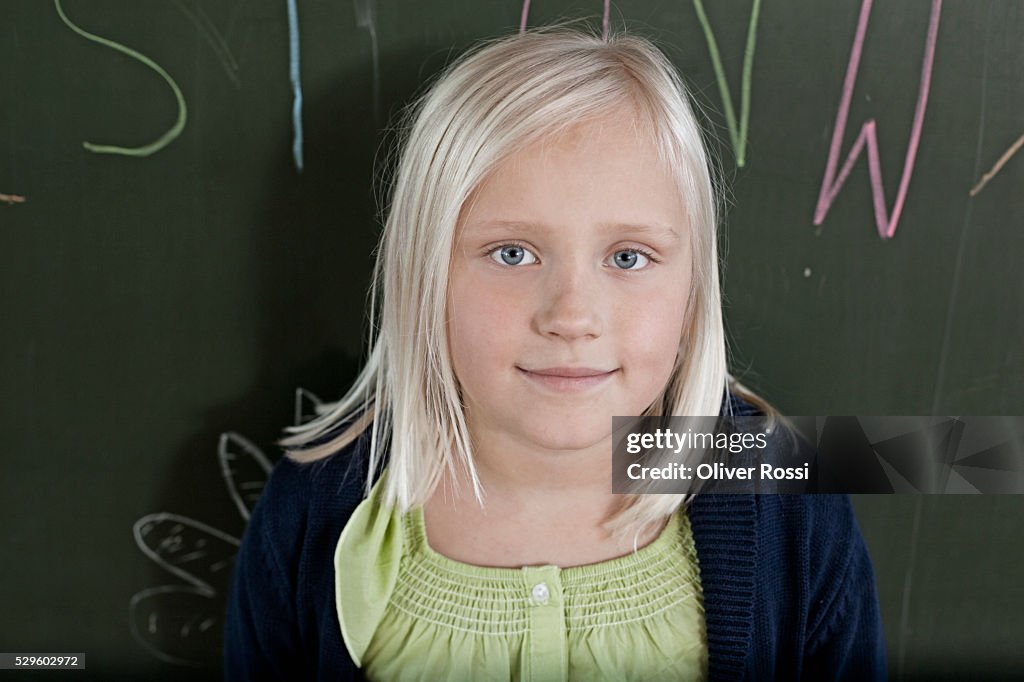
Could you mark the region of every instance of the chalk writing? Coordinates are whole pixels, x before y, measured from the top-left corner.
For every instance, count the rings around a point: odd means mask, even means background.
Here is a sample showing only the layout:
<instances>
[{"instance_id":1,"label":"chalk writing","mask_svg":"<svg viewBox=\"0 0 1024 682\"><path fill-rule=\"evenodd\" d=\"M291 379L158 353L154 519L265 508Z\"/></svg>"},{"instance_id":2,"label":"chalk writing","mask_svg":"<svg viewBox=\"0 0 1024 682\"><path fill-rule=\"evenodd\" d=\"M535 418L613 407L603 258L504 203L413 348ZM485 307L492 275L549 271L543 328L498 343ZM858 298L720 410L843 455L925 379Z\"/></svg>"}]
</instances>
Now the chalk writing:
<instances>
[{"instance_id":1,"label":"chalk writing","mask_svg":"<svg viewBox=\"0 0 1024 682\"><path fill-rule=\"evenodd\" d=\"M721 60L714 33L704 9L702 0L692 0L705 36L717 81L732 145L738 167L745 166L745 153L749 120L752 69L760 7L760 0L753 0L747 35L741 80L740 118L738 124L735 115L729 86Z\"/></svg>"},{"instance_id":2,"label":"chalk writing","mask_svg":"<svg viewBox=\"0 0 1024 682\"><path fill-rule=\"evenodd\" d=\"M982 176L978 183L970 190L969 195L972 197L977 195L985 186L1002 168L1009 160L1024 144L1024 134L1022 134L1006 151L996 162L990 170Z\"/></svg>"},{"instance_id":3,"label":"chalk writing","mask_svg":"<svg viewBox=\"0 0 1024 682\"><path fill-rule=\"evenodd\" d=\"M913 170L927 106L942 0L932 0L929 22L917 101L899 189L890 215L886 208L875 119L870 119L864 123L837 177L836 169L846 125L873 0L863 0L843 86L841 99L832 137L829 154L814 216L814 225L821 225L862 151L867 147L868 167L877 229L881 238L888 239L895 234L903 208Z\"/></svg>"},{"instance_id":4,"label":"chalk writing","mask_svg":"<svg viewBox=\"0 0 1024 682\"><path fill-rule=\"evenodd\" d=\"M87 32L70 21L62 9L60 0L54 0L55 7L61 19L71 30L87 39L123 53L141 62L161 75L172 89L178 104L178 116L174 125L157 140L147 145L129 148L110 145L99 145L83 141L84 148L95 153L118 154L132 156L148 156L162 149L180 135L185 126L187 115L185 100L178 85L164 69L147 57L132 49L115 42Z\"/></svg>"},{"instance_id":5,"label":"chalk writing","mask_svg":"<svg viewBox=\"0 0 1024 682\"><path fill-rule=\"evenodd\" d=\"M299 38L296 0L287 0L289 27L289 48L290 66L289 70L293 93L293 103L292 114L294 135L293 140L293 157L296 168L300 173L303 169L303 149L302 112L302 95L299 60Z\"/></svg>"},{"instance_id":6,"label":"chalk writing","mask_svg":"<svg viewBox=\"0 0 1024 682\"><path fill-rule=\"evenodd\" d=\"M27 198L21 195L10 194L6 194L0 193L0 202L6 203L9 205L24 203Z\"/></svg>"}]
</instances>

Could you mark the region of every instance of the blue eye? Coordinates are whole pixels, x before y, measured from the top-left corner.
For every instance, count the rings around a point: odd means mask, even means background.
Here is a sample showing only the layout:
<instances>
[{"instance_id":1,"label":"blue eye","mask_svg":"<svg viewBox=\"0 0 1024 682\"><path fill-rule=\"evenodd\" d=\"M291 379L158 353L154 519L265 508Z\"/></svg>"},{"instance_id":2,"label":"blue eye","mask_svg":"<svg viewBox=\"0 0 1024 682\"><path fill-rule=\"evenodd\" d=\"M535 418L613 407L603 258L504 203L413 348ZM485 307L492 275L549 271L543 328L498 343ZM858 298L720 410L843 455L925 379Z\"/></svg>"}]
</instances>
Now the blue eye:
<instances>
[{"instance_id":1,"label":"blue eye","mask_svg":"<svg viewBox=\"0 0 1024 682\"><path fill-rule=\"evenodd\" d=\"M513 266L524 264L531 264L537 262L536 258L531 252L521 245L515 244L508 244L497 248L490 252L490 258L499 264Z\"/></svg>"},{"instance_id":2,"label":"blue eye","mask_svg":"<svg viewBox=\"0 0 1024 682\"><path fill-rule=\"evenodd\" d=\"M614 252L613 257L616 267L626 270L630 269L642 269L649 261L648 256L642 252L636 249L625 249ZM636 267L639 261L640 265L639 268Z\"/></svg>"}]
</instances>

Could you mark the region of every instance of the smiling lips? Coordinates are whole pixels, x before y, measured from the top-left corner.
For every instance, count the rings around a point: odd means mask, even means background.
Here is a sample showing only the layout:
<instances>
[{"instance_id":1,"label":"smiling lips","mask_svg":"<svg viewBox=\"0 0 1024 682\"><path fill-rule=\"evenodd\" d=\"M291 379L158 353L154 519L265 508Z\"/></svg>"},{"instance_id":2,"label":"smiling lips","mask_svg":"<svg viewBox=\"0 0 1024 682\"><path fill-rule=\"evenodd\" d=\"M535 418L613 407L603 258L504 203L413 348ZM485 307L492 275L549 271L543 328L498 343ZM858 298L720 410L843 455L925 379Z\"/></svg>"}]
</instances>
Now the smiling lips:
<instances>
[{"instance_id":1,"label":"smiling lips","mask_svg":"<svg viewBox=\"0 0 1024 682\"><path fill-rule=\"evenodd\" d=\"M518 369L528 379L535 384L551 390L562 392L580 392L604 383L618 370L607 371L599 369L584 367L552 367L532 370Z\"/></svg>"}]
</instances>

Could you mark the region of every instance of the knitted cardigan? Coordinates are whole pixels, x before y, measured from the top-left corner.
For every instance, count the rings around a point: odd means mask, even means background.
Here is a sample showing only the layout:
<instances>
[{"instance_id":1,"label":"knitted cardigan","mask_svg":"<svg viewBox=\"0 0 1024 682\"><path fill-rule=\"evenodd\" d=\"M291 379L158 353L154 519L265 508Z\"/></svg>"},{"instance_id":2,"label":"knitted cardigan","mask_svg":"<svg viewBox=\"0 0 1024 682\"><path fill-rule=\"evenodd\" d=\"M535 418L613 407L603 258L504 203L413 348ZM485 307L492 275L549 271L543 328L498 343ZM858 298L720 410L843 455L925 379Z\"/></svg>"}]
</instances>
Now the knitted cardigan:
<instances>
[{"instance_id":1,"label":"knitted cardigan","mask_svg":"<svg viewBox=\"0 0 1024 682\"><path fill-rule=\"evenodd\" d=\"M743 680L847 680L861 682L886 679L886 652L872 564L847 495L749 495L699 494L687 508L698 557L705 613L710 681ZM235 563L229 590L224 635L225 680L363 680L342 640L335 602L334 552L344 525L364 496L368 439L362 436L340 453L307 465L282 458L275 466L248 523ZM738 414L756 414L750 406L732 398Z\"/></svg>"}]
</instances>

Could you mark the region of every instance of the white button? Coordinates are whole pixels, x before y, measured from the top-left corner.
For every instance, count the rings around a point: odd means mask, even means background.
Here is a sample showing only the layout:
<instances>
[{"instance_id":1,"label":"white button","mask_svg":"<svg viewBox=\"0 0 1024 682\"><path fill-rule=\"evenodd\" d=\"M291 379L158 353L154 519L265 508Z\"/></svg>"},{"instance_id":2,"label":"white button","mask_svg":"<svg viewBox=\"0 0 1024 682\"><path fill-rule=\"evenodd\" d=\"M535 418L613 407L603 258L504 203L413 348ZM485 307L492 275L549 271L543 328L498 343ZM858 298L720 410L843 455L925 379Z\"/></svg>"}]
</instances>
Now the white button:
<instances>
[{"instance_id":1,"label":"white button","mask_svg":"<svg viewBox=\"0 0 1024 682\"><path fill-rule=\"evenodd\" d=\"M549 589L545 583L541 582L536 585L532 588L532 596L535 601L542 604L547 602L549 598Z\"/></svg>"}]
</instances>

